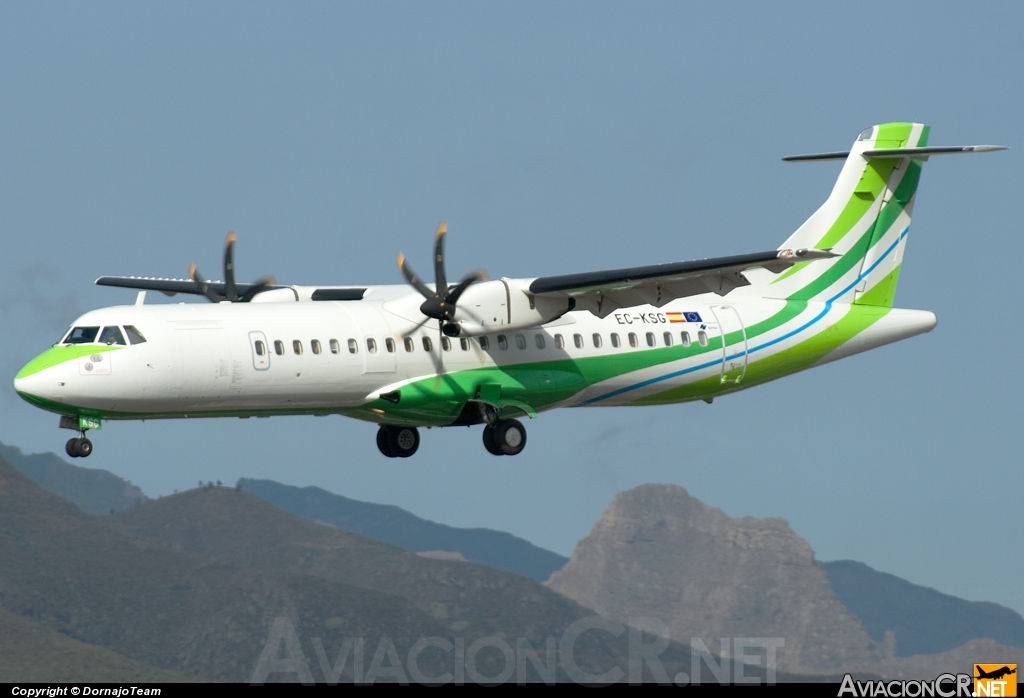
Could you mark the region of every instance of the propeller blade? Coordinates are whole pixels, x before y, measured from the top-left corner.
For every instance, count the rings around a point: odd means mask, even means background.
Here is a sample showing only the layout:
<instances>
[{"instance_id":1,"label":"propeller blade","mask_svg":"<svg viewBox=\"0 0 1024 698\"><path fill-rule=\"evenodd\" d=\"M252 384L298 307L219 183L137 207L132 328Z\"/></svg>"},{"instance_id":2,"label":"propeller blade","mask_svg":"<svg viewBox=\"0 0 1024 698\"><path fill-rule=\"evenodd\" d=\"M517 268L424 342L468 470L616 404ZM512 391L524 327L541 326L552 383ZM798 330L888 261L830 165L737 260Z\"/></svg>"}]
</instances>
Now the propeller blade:
<instances>
[{"instance_id":1,"label":"propeller blade","mask_svg":"<svg viewBox=\"0 0 1024 698\"><path fill-rule=\"evenodd\" d=\"M434 298L436 294L423 283L407 263L404 254L400 253L398 257L398 265L403 275L410 284L428 300Z\"/></svg>"},{"instance_id":2,"label":"propeller blade","mask_svg":"<svg viewBox=\"0 0 1024 698\"><path fill-rule=\"evenodd\" d=\"M250 302L256 295L277 285L275 277L270 275L259 278L247 289L245 293L238 297L238 302Z\"/></svg>"},{"instance_id":3,"label":"propeller blade","mask_svg":"<svg viewBox=\"0 0 1024 698\"><path fill-rule=\"evenodd\" d=\"M196 285L199 291L205 295L210 301L216 303L226 299L211 288L209 283L199 274L195 264L191 264L189 272L191 278Z\"/></svg>"},{"instance_id":4,"label":"propeller blade","mask_svg":"<svg viewBox=\"0 0 1024 698\"><path fill-rule=\"evenodd\" d=\"M486 271L482 270L478 270L466 275L447 295L447 303L453 307L457 304L458 300L464 291L473 283L488 280L488 275Z\"/></svg>"},{"instance_id":5,"label":"propeller blade","mask_svg":"<svg viewBox=\"0 0 1024 698\"><path fill-rule=\"evenodd\" d=\"M239 295L237 291L233 266L233 248L236 238L236 232L230 231L226 240L224 255L224 263L225 299L231 302L235 302L239 300Z\"/></svg>"},{"instance_id":6,"label":"propeller blade","mask_svg":"<svg viewBox=\"0 0 1024 698\"><path fill-rule=\"evenodd\" d=\"M444 240L447 230L447 224L443 222L439 226L436 234L434 254L435 260L435 287L437 295L444 295L448 288L445 270L444 247Z\"/></svg>"}]
</instances>

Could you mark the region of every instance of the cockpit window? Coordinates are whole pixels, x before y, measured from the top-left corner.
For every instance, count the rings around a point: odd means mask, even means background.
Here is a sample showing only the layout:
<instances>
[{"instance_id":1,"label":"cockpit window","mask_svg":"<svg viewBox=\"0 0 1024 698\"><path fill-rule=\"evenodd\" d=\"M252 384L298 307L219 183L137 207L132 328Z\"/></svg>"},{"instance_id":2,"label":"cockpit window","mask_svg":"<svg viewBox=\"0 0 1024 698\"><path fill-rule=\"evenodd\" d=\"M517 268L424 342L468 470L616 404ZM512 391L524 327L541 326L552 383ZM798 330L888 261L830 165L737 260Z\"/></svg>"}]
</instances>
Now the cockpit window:
<instances>
[{"instance_id":1,"label":"cockpit window","mask_svg":"<svg viewBox=\"0 0 1024 698\"><path fill-rule=\"evenodd\" d=\"M104 328L100 335L99 343L110 345L125 345L126 343L120 329L116 326L109 326Z\"/></svg>"},{"instance_id":2,"label":"cockpit window","mask_svg":"<svg viewBox=\"0 0 1024 698\"><path fill-rule=\"evenodd\" d=\"M131 345L134 345L144 343L148 340L133 326L127 325L123 327Z\"/></svg>"},{"instance_id":3,"label":"cockpit window","mask_svg":"<svg viewBox=\"0 0 1024 698\"><path fill-rule=\"evenodd\" d=\"M74 327L63 340L61 344L82 344L93 343L95 340L100 328L95 327Z\"/></svg>"}]
</instances>

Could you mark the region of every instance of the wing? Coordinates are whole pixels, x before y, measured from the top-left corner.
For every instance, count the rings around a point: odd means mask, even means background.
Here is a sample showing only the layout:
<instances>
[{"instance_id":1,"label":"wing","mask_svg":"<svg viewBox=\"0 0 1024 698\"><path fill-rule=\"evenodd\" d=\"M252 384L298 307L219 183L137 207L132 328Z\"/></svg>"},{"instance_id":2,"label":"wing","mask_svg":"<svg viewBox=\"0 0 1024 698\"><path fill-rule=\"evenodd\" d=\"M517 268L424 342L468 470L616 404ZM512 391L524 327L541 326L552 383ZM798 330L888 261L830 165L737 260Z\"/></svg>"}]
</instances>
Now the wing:
<instances>
[{"instance_id":1,"label":"wing","mask_svg":"<svg viewBox=\"0 0 1024 698\"><path fill-rule=\"evenodd\" d=\"M159 291L169 296L181 293L199 295L208 295L195 281L188 279L175 279L159 278L102 276L95 280L96 285L130 288L134 289ZM209 291L222 295L226 292L226 284L222 281L205 282ZM257 284L236 284L237 293L242 297ZM274 285L263 285L264 291L282 287Z\"/></svg>"},{"instance_id":2,"label":"wing","mask_svg":"<svg viewBox=\"0 0 1024 698\"><path fill-rule=\"evenodd\" d=\"M617 309L642 305L661 307L674 299L711 292L724 295L737 287L750 285L743 272L749 269L759 267L778 273L797 263L836 257L830 250L802 249L798 250L777 250L741 255L595 272L536 278L528 288L532 295L574 298L577 308L588 310L599 317L605 317Z\"/></svg>"}]
</instances>

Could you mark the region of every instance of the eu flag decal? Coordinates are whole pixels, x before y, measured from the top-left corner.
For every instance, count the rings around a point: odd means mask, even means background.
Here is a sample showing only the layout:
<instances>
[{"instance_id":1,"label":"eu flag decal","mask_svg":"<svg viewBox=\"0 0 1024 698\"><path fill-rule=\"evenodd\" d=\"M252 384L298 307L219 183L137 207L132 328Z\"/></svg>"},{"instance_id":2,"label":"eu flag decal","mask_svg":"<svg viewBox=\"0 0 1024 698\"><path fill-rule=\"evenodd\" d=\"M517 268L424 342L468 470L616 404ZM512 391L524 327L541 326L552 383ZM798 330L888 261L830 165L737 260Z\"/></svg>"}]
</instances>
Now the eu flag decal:
<instances>
[{"instance_id":1,"label":"eu flag decal","mask_svg":"<svg viewBox=\"0 0 1024 698\"><path fill-rule=\"evenodd\" d=\"M687 322L699 323L703 321L702 320L698 312L684 312L683 314Z\"/></svg>"}]
</instances>

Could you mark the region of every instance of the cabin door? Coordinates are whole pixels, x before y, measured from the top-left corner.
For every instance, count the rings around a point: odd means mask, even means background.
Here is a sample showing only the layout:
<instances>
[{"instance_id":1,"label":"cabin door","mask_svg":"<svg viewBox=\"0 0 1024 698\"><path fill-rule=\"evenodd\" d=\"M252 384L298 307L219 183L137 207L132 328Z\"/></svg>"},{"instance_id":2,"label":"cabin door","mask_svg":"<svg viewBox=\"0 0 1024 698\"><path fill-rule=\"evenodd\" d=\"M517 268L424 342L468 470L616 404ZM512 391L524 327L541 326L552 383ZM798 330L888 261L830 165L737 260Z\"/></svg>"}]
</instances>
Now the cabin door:
<instances>
[{"instance_id":1,"label":"cabin door","mask_svg":"<svg viewBox=\"0 0 1024 698\"><path fill-rule=\"evenodd\" d=\"M748 341L745 327L737 308L731 305L715 305L710 308L718 323L722 346L722 362L720 379L722 383L740 383L745 376L748 359Z\"/></svg>"}]
</instances>

